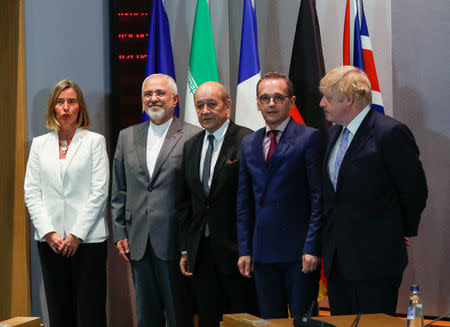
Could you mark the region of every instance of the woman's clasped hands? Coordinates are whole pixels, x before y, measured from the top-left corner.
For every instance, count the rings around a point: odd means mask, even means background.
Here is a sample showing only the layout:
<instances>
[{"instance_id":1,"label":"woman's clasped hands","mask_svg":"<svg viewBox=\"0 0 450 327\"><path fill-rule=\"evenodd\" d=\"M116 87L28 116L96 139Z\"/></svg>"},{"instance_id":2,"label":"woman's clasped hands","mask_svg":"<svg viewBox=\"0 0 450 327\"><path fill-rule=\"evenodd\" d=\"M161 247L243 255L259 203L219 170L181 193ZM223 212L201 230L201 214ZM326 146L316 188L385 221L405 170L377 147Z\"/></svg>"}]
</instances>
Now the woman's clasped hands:
<instances>
[{"instance_id":1,"label":"woman's clasped hands","mask_svg":"<svg viewBox=\"0 0 450 327\"><path fill-rule=\"evenodd\" d=\"M70 234L64 239L56 232L49 232L44 237L47 243L50 247L56 254L60 254L68 258L74 255L80 243L80 239L74 235Z\"/></svg>"}]
</instances>

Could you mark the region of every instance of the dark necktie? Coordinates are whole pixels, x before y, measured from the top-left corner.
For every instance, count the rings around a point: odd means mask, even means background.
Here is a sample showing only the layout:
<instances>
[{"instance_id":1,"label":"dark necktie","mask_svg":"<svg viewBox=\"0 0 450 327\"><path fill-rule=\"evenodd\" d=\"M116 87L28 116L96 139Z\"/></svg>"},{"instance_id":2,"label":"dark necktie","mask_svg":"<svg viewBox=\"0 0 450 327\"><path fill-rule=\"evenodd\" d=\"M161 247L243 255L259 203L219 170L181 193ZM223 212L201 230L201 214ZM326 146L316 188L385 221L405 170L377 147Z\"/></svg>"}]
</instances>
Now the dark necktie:
<instances>
[{"instance_id":1,"label":"dark necktie","mask_svg":"<svg viewBox=\"0 0 450 327\"><path fill-rule=\"evenodd\" d=\"M271 158L275 150L277 144L276 137L279 131L277 130L269 130L268 133L270 137L270 144L266 159L266 166L268 166Z\"/></svg>"},{"instance_id":2,"label":"dark necktie","mask_svg":"<svg viewBox=\"0 0 450 327\"><path fill-rule=\"evenodd\" d=\"M348 146L349 134L349 130L346 128L344 128L340 142L337 152L335 162L334 169L332 177L332 182L335 189L336 189L339 171Z\"/></svg>"},{"instance_id":3,"label":"dark necktie","mask_svg":"<svg viewBox=\"0 0 450 327\"><path fill-rule=\"evenodd\" d=\"M209 142L207 150L204 161L202 176L202 183L205 194L208 195L209 193L209 185L208 183L210 175L211 163L213 148L214 135L210 134L209 136L208 134L208 140Z\"/></svg>"}]
</instances>

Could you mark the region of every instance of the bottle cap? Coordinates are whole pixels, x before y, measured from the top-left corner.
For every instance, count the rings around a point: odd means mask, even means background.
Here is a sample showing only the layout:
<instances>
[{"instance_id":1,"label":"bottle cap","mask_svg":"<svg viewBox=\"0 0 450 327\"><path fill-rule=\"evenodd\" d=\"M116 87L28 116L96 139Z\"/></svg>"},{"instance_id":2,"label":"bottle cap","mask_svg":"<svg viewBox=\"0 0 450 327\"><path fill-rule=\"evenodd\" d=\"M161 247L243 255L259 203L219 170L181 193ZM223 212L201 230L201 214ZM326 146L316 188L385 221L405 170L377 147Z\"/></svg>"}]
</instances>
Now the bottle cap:
<instances>
[{"instance_id":1,"label":"bottle cap","mask_svg":"<svg viewBox=\"0 0 450 327\"><path fill-rule=\"evenodd\" d=\"M410 290L412 292L419 292L419 286L415 284L413 285L411 285Z\"/></svg>"}]
</instances>

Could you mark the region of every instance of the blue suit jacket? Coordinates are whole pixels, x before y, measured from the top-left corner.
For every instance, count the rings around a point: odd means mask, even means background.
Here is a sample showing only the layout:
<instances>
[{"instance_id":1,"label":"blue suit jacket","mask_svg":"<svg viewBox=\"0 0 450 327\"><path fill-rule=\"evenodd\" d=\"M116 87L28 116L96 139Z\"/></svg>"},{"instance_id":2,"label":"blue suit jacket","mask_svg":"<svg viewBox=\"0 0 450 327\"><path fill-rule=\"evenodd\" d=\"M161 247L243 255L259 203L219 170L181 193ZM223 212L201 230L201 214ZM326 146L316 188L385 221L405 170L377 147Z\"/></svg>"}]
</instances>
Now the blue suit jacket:
<instances>
[{"instance_id":1,"label":"blue suit jacket","mask_svg":"<svg viewBox=\"0 0 450 327\"><path fill-rule=\"evenodd\" d=\"M290 120L275 150L268 167L266 167L262 146L265 127L245 137L242 143L237 206L238 247L240 256L252 255L254 261L263 263L290 262L299 260L303 253L320 255L319 240L321 209L321 168L324 146L323 138L318 130L296 123Z\"/></svg>"}]
</instances>

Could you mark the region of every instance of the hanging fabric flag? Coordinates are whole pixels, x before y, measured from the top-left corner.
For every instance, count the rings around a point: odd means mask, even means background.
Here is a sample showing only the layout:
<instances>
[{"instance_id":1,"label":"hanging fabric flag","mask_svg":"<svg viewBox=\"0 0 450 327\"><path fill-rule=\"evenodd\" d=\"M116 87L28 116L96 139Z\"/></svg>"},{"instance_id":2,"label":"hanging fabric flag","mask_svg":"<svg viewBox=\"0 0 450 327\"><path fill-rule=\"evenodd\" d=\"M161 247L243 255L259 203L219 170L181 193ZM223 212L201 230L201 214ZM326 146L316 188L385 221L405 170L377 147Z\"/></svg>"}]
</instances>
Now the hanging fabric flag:
<instances>
[{"instance_id":1,"label":"hanging fabric flag","mask_svg":"<svg viewBox=\"0 0 450 327\"><path fill-rule=\"evenodd\" d=\"M153 0L153 5L152 9L148 45L145 77L146 77L152 74L159 73L168 75L175 79L174 63L170 35L170 30L168 18L162 2L162 0ZM142 122L150 119L143 109L142 114ZM179 107L178 103L174 109L175 116L179 117Z\"/></svg>"},{"instance_id":2,"label":"hanging fabric flag","mask_svg":"<svg viewBox=\"0 0 450 327\"><path fill-rule=\"evenodd\" d=\"M257 23L255 5L254 0L244 0L240 55L238 83L237 90L235 119L236 123L254 130L258 129L264 126L264 120L261 114L257 109L256 92L256 85L260 78L260 68L258 50Z\"/></svg>"},{"instance_id":3,"label":"hanging fabric flag","mask_svg":"<svg viewBox=\"0 0 450 327\"><path fill-rule=\"evenodd\" d=\"M187 80L187 86L185 103L184 120L189 123L199 126L198 120L195 108L193 96L198 86L207 81L214 81L219 82L219 80L215 50L213 35L208 4L206 0L198 0L197 3L192 38L190 54L189 68Z\"/></svg>"},{"instance_id":4,"label":"hanging fabric flag","mask_svg":"<svg viewBox=\"0 0 450 327\"><path fill-rule=\"evenodd\" d=\"M296 105L290 111L292 118L298 122L323 130L327 127L324 114L319 105L322 96L318 88L320 81L325 74L325 68L322 49L319 23L316 10L316 4L315 0L302 0L299 11L295 34L290 66L289 77L294 86L294 92L296 96Z\"/></svg>"},{"instance_id":5,"label":"hanging fabric flag","mask_svg":"<svg viewBox=\"0 0 450 327\"><path fill-rule=\"evenodd\" d=\"M343 65L352 65L361 69L366 73L370 81L372 88L372 109L384 114L384 108L382 100L381 91L378 80L374 58L366 20L362 0L347 0L346 6L344 27L343 46Z\"/></svg>"},{"instance_id":6,"label":"hanging fabric flag","mask_svg":"<svg viewBox=\"0 0 450 327\"><path fill-rule=\"evenodd\" d=\"M328 124L325 119L324 113L319 104L322 96L319 90L319 84L325 73L325 67L321 42L320 29L316 9L316 4L315 0L302 0L299 11L292 53L289 75L290 80L293 82L296 99L296 104L290 111L291 118L297 122L323 130L327 128ZM327 282L322 269L319 285L318 302L327 296Z\"/></svg>"}]
</instances>

